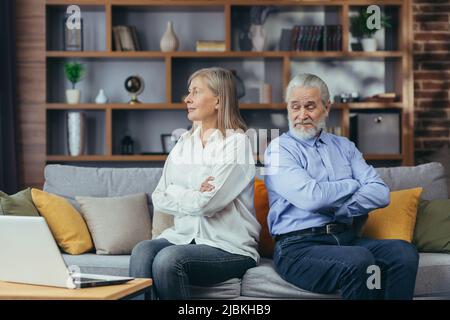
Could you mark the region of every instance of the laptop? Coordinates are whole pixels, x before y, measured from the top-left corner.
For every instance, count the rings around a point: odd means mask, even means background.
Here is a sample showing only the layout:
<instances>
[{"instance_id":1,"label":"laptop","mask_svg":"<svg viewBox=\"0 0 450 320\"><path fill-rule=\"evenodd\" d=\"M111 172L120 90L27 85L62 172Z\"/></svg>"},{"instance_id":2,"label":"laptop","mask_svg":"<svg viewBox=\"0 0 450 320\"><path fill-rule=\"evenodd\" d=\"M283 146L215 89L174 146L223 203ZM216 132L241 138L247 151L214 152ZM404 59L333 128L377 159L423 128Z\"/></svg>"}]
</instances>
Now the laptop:
<instances>
[{"instance_id":1,"label":"laptop","mask_svg":"<svg viewBox=\"0 0 450 320\"><path fill-rule=\"evenodd\" d=\"M67 266L44 218L42 217L21 217L0 215L0 280L3 281L68 288L72 289L110 285L123 284L135 278L88 274L82 274L77 266Z\"/></svg>"}]
</instances>

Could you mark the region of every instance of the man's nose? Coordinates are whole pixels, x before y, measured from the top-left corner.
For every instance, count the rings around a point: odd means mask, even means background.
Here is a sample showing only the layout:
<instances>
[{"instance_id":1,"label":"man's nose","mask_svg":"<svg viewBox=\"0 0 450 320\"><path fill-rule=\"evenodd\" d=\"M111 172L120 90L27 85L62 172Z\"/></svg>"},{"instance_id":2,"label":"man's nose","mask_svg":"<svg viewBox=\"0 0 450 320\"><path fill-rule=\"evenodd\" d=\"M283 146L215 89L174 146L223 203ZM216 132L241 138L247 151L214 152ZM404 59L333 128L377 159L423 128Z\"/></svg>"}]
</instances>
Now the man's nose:
<instances>
[{"instance_id":1,"label":"man's nose","mask_svg":"<svg viewBox=\"0 0 450 320\"><path fill-rule=\"evenodd\" d=\"M299 119L303 120L308 118L308 115L305 108L303 107L301 107L298 113L298 119Z\"/></svg>"}]
</instances>

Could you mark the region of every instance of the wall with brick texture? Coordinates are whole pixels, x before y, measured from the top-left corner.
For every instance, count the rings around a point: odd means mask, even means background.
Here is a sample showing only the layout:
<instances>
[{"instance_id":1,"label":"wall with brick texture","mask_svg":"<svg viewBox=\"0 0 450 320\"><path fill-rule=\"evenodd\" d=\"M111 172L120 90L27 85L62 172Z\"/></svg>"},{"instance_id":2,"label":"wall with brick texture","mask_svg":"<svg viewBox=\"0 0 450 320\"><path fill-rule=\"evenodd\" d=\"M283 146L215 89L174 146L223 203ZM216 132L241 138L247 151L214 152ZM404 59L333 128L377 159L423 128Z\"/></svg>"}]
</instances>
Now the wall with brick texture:
<instances>
[{"instance_id":1,"label":"wall with brick texture","mask_svg":"<svg viewBox=\"0 0 450 320\"><path fill-rule=\"evenodd\" d=\"M414 64L415 134L415 159L418 164L434 151L450 143L450 0L413 0L414 42L413 46Z\"/></svg>"}]
</instances>

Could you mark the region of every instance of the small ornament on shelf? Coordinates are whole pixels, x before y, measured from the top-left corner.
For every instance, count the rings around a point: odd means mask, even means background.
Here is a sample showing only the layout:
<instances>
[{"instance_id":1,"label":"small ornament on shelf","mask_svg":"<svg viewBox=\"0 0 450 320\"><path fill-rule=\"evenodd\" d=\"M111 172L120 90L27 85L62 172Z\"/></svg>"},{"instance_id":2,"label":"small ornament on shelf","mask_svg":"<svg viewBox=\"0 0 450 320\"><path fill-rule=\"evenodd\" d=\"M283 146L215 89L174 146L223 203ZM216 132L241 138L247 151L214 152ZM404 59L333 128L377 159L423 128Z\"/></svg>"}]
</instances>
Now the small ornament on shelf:
<instances>
[{"instance_id":1,"label":"small ornament on shelf","mask_svg":"<svg viewBox=\"0 0 450 320\"><path fill-rule=\"evenodd\" d=\"M126 130L125 136L124 137L121 142L121 154L124 155L133 155L134 153L134 141L131 137L129 130Z\"/></svg>"},{"instance_id":2,"label":"small ornament on shelf","mask_svg":"<svg viewBox=\"0 0 450 320\"><path fill-rule=\"evenodd\" d=\"M104 104L108 102L108 98L106 94L105 93L104 89L100 89L98 94L95 99L95 102L98 104Z\"/></svg>"},{"instance_id":3,"label":"small ornament on shelf","mask_svg":"<svg viewBox=\"0 0 450 320\"><path fill-rule=\"evenodd\" d=\"M132 104L138 104L142 103L137 99L137 96L143 92L144 88L144 82L143 80L140 76L136 75L135 76L131 76L126 79L124 84L127 91L131 97L131 100L127 103Z\"/></svg>"},{"instance_id":4,"label":"small ornament on shelf","mask_svg":"<svg viewBox=\"0 0 450 320\"><path fill-rule=\"evenodd\" d=\"M160 47L162 52L170 52L177 51L177 50L179 46L179 41L174 31L172 21L168 21L166 30L160 41Z\"/></svg>"}]
</instances>

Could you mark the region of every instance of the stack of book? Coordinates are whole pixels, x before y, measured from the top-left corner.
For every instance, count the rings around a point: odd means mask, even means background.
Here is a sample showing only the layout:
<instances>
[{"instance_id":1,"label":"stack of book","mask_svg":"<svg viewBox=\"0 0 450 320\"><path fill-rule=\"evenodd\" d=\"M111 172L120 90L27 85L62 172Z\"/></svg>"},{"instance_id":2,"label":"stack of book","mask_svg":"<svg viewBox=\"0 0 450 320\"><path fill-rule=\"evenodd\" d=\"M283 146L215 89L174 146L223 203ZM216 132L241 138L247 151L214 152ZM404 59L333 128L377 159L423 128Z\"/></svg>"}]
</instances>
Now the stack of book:
<instances>
[{"instance_id":1,"label":"stack of book","mask_svg":"<svg viewBox=\"0 0 450 320\"><path fill-rule=\"evenodd\" d=\"M196 51L202 52L205 51L209 51L222 52L226 50L224 41L220 41L202 40L198 40L196 43Z\"/></svg>"},{"instance_id":2,"label":"stack of book","mask_svg":"<svg viewBox=\"0 0 450 320\"><path fill-rule=\"evenodd\" d=\"M113 30L114 47L115 51L137 51L141 50L140 44L138 40L136 26L117 25L119 26L113 26L112 30Z\"/></svg>"},{"instance_id":3,"label":"stack of book","mask_svg":"<svg viewBox=\"0 0 450 320\"><path fill-rule=\"evenodd\" d=\"M341 50L342 29L342 25L296 25L291 29L283 29L281 34L279 46L279 51L337 51Z\"/></svg>"}]
</instances>

